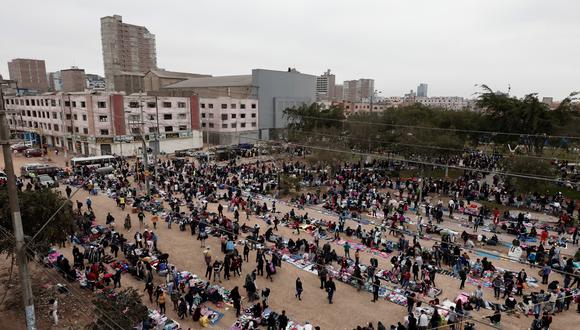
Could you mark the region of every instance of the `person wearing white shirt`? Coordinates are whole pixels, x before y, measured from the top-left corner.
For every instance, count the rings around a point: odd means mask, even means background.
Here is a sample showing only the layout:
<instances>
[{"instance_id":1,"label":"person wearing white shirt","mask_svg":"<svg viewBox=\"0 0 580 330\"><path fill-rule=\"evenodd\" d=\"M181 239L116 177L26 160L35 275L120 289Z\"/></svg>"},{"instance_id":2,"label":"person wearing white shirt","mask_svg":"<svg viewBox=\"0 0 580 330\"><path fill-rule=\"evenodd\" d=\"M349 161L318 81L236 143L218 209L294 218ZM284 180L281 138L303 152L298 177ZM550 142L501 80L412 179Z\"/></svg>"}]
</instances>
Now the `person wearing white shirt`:
<instances>
[{"instance_id":1,"label":"person wearing white shirt","mask_svg":"<svg viewBox=\"0 0 580 330\"><path fill-rule=\"evenodd\" d=\"M307 320L306 323L303 328L305 330L313 330L313 327Z\"/></svg>"},{"instance_id":2,"label":"person wearing white shirt","mask_svg":"<svg viewBox=\"0 0 580 330\"><path fill-rule=\"evenodd\" d=\"M421 314L419 317L419 329L421 330L425 330L428 328L429 322L429 317L426 315L424 309L423 311L422 309Z\"/></svg>"}]
</instances>

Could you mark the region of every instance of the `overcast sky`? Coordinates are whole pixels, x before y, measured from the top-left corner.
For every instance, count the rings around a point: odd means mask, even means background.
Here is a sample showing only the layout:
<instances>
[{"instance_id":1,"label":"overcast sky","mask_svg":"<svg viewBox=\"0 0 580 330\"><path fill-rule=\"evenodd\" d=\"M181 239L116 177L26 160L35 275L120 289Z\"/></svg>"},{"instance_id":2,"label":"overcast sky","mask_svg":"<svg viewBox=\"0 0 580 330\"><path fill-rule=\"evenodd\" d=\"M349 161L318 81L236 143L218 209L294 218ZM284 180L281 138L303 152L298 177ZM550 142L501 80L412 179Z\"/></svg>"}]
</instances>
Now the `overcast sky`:
<instances>
[{"instance_id":1,"label":"overcast sky","mask_svg":"<svg viewBox=\"0 0 580 330\"><path fill-rule=\"evenodd\" d=\"M75 65L91 73L103 74L103 66L100 35L100 17L115 14L123 16L123 22L145 26L156 36L158 66L170 70L221 75L249 73L252 68L260 68L286 70L290 65L302 72L318 75L330 68L336 75L338 83L348 79L374 78L376 87L385 96L401 95L422 82L429 83L429 96L470 96L479 89L473 86L482 82L505 92L510 84L512 93L519 96L532 92L561 98L580 88L580 0L348 0L229 0L162 1L144 0L87 1L69 0L31 0L20 3L14 3L0 11L0 75L8 76L7 62L14 57L46 59L47 71L54 71Z\"/></svg>"}]
</instances>

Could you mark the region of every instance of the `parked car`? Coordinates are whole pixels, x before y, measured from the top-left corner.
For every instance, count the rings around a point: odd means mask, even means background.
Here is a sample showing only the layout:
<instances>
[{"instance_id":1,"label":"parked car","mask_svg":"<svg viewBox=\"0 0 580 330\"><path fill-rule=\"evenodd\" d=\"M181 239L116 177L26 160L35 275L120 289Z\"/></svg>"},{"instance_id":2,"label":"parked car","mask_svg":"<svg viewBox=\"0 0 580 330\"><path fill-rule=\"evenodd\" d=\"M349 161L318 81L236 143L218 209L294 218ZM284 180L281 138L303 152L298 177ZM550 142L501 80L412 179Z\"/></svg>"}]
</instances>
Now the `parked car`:
<instances>
[{"instance_id":1,"label":"parked car","mask_svg":"<svg viewBox=\"0 0 580 330\"><path fill-rule=\"evenodd\" d=\"M27 158L34 157L42 157L44 153L43 154L43 150L39 149L26 149L24 152L24 153Z\"/></svg>"},{"instance_id":2,"label":"parked car","mask_svg":"<svg viewBox=\"0 0 580 330\"><path fill-rule=\"evenodd\" d=\"M58 187L58 182L54 181L49 175L44 174L37 176L38 182L39 182L41 186L49 188Z\"/></svg>"},{"instance_id":3,"label":"parked car","mask_svg":"<svg viewBox=\"0 0 580 330\"><path fill-rule=\"evenodd\" d=\"M30 147L23 143L19 143L11 146L10 147L12 151L22 152L30 148Z\"/></svg>"}]
</instances>

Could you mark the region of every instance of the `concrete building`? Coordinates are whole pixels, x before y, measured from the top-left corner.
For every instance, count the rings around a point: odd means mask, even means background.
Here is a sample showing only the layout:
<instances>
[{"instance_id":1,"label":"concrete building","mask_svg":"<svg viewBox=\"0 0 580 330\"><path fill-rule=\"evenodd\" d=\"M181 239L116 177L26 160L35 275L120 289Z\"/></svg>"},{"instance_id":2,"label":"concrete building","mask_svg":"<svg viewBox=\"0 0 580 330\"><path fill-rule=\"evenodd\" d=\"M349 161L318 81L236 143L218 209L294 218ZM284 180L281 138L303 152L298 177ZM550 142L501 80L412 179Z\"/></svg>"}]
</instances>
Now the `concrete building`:
<instances>
[{"instance_id":1,"label":"concrete building","mask_svg":"<svg viewBox=\"0 0 580 330\"><path fill-rule=\"evenodd\" d=\"M470 104L469 100L462 97L420 97L416 96L414 100L415 103L419 103L425 106L431 107L442 108L449 110L458 111L470 108Z\"/></svg>"},{"instance_id":2,"label":"concrete building","mask_svg":"<svg viewBox=\"0 0 580 330\"><path fill-rule=\"evenodd\" d=\"M86 78L84 69L80 69L76 67L71 67L73 68L62 70L60 71L60 75L62 82L62 92L81 92L85 90L86 86Z\"/></svg>"},{"instance_id":3,"label":"concrete building","mask_svg":"<svg viewBox=\"0 0 580 330\"><path fill-rule=\"evenodd\" d=\"M100 76L96 74L86 74L86 85L87 89L94 90L99 90L104 91L106 87L105 78Z\"/></svg>"},{"instance_id":4,"label":"concrete building","mask_svg":"<svg viewBox=\"0 0 580 330\"><path fill-rule=\"evenodd\" d=\"M203 98L229 97L239 99L257 99L259 105L258 126L261 138L268 139L275 130L286 128L288 123L284 115L284 110L290 107L299 106L303 104L310 104L316 101L316 76L301 73L294 70L280 71L261 69L253 69L251 75L242 75L199 78L194 78L164 87L157 95L185 96L198 95Z\"/></svg>"},{"instance_id":5,"label":"concrete building","mask_svg":"<svg viewBox=\"0 0 580 330\"><path fill-rule=\"evenodd\" d=\"M374 90L374 79L361 79L355 80L343 81L343 90L342 99L346 101L355 102L360 102L364 100L369 100L373 96Z\"/></svg>"},{"instance_id":6,"label":"concrete building","mask_svg":"<svg viewBox=\"0 0 580 330\"><path fill-rule=\"evenodd\" d=\"M424 83L421 83L417 88L417 96L420 97L428 97L428 84Z\"/></svg>"},{"instance_id":7,"label":"concrete building","mask_svg":"<svg viewBox=\"0 0 580 330\"><path fill-rule=\"evenodd\" d=\"M57 92L62 91L62 81L61 74L60 70L55 72L50 72L48 75L48 81L49 89L47 89L51 92Z\"/></svg>"},{"instance_id":8,"label":"concrete building","mask_svg":"<svg viewBox=\"0 0 580 330\"><path fill-rule=\"evenodd\" d=\"M258 99L238 99L224 96L216 98L200 98L200 104L201 126L205 136L205 140L212 144L219 144L224 145L244 143L256 143L258 138Z\"/></svg>"},{"instance_id":9,"label":"concrete building","mask_svg":"<svg viewBox=\"0 0 580 330\"><path fill-rule=\"evenodd\" d=\"M132 94L142 92L144 91L144 73L138 72L130 72L122 71L115 75L113 79L114 81L114 85L117 91L123 91L127 94ZM108 78L106 81L108 82Z\"/></svg>"},{"instance_id":10,"label":"concrete building","mask_svg":"<svg viewBox=\"0 0 580 330\"><path fill-rule=\"evenodd\" d=\"M176 150L202 147L202 139L200 123L199 100L198 96L186 97L163 97L131 95L131 96L115 93L81 92L83 93L59 93L51 95L11 97L5 99L9 125L13 130L23 133L39 141L41 137L46 144L77 154L88 155L114 154L127 156L136 155L143 144L134 137L142 135L151 146L158 136L160 151L170 153ZM143 133L141 129L141 115L143 119Z\"/></svg>"},{"instance_id":11,"label":"concrete building","mask_svg":"<svg viewBox=\"0 0 580 330\"><path fill-rule=\"evenodd\" d=\"M178 72L168 71L160 69L153 69L144 74L144 91L147 92L154 91L158 91L162 88L169 85L173 84L192 78L211 77L211 75L207 75L199 74Z\"/></svg>"},{"instance_id":12,"label":"concrete building","mask_svg":"<svg viewBox=\"0 0 580 330\"><path fill-rule=\"evenodd\" d=\"M48 83L45 62L44 60L26 59L18 58L8 62L9 75L11 80L15 80L18 84L18 88L41 93L48 91Z\"/></svg>"},{"instance_id":13,"label":"concrete building","mask_svg":"<svg viewBox=\"0 0 580 330\"><path fill-rule=\"evenodd\" d=\"M101 17L101 29L102 47L105 75L108 91L124 91L125 84L117 87L115 76L120 75L121 72L135 72L143 74L157 67L156 52L155 35L151 34L146 27L123 23L120 15Z\"/></svg>"},{"instance_id":14,"label":"concrete building","mask_svg":"<svg viewBox=\"0 0 580 330\"><path fill-rule=\"evenodd\" d=\"M335 96L335 75L330 73L330 69L329 69L320 76L317 77L316 82L316 96L318 101L325 100L334 100Z\"/></svg>"},{"instance_id":15,"label":"concrete building","mask_svg":"<svg viewBox=\"0 0 580 330\"><path fill-rule=\"evenodd\" d=\"M378 113L387 110L390 106L389 102L373 103L372 106L372 111L370 102L355 102L345 101L341 103L344 111L344 114L348 116L352 114L368 112L376 112Z\"/></svg>"},{"instance_id":16,"label":"concrete building","mask_svg":"<svg viewBox=\"0 0 580 330\"><path fill-rule=\"evenodd\" d=\"M337 101L342 101L343 99L343 85L335 85L334 94L334 99Z\"/></svg>"}]
</instances>

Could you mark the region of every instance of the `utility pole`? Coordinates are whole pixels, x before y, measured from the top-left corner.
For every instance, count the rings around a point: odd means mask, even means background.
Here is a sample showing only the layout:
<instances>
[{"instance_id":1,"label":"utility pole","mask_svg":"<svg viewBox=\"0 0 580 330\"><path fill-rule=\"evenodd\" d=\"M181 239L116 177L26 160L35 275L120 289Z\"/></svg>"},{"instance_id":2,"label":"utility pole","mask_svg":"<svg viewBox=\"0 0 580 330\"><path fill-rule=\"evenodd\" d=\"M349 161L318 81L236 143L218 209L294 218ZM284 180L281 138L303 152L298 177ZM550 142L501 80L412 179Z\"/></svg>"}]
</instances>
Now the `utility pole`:
<instances>
[{"instance_id":1,"label":"utility pole","mask_svg":"<svg viewBox=\"0 0 580 330\"><path fill-rule=\"evenodd\" d=\"M141 96L142 92L140 90L139 95L140 117L140 132L142 142L143 158L143 167L144 171L143 171L146 187L147 196L149 197L150 195L150 190L148 167L148 160L146 140L144 134L144 120L143 105L141 100Z\"/></svg>"},{"instance_id":2,"label":"utility pole","mask_svg":"<svg viewBox=\"0 0 580 330\"><path fill-rule=\"evenodd\" d=\"M4 107L4 101L1 85L0 87L0 144L2 144L5 167L5 173L7 176L7 184L9 199L9 205L12 216L14 234L16 242L16 257L19 269L19 274L25 310L27 330L36 330L35 309L33 295L28 268L23 229L15 177L10 146L10 135L6 117L6 111Z\"/></svg>"}]
</instances>

